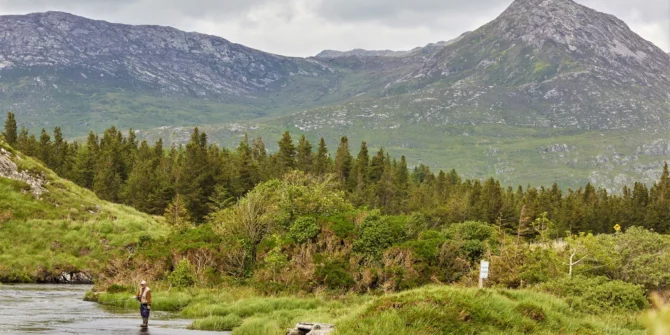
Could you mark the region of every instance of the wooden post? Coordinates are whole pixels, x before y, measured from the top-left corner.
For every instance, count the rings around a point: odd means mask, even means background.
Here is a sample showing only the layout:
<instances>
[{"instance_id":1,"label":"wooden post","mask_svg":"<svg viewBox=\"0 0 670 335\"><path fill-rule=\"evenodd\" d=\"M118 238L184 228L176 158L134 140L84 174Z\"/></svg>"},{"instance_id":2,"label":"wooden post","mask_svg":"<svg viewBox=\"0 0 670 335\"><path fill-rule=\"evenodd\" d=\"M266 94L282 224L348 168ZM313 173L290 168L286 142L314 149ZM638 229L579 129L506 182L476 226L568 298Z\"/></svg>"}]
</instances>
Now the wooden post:
<instances>
[{"instance_id":1,"label":"wooden post","mask_svg":"<svg viewBox=\"0 0 670 335\"><path fill-rule=\"evenodd\" d=\"M479 280L478 288L480 289L483 289L483 277L482 279L480 275Z\"/></svg>"}]
</instances>

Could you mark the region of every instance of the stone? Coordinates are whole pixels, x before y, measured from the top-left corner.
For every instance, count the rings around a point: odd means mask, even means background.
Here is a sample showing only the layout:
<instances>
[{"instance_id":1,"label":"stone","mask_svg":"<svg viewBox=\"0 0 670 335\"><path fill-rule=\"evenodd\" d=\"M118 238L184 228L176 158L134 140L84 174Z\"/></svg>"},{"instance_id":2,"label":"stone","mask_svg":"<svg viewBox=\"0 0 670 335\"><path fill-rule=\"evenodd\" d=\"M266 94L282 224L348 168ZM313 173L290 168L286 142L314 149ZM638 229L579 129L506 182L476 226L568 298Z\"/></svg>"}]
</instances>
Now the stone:
<instances>
[{"instance_id":1,"label":"stone","mask_svg":"<svg viewBox=\"0 0 670 335\"><path fill-rule=\"evenodd\" d=\"M287 335L326 335L330 334L335 331L335 326L331 324L319 323L298 323L295 328L287 330Z\"/></svg>"}]
</instances>

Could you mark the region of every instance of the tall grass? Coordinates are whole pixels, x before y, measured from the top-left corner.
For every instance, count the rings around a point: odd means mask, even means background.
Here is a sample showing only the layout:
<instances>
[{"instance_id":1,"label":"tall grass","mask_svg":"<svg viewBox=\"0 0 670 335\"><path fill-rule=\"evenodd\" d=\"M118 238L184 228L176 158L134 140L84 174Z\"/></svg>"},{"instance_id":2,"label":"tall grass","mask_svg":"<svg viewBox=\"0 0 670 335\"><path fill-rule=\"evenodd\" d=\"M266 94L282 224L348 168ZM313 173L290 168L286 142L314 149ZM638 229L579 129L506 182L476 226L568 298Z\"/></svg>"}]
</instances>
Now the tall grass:
<instances>
[{"instance_id":1,"label":"tall grass","mask_svg":"<svg viewBox=\"0 0 670 335\"><path fill-rule=\"evenodd\" d=\"M249 288L235 288L176 291L155 291L155 310L175 310L168 304L159 304L157 298L175 302L171 306L182 306L181 315L188 318L196 318L190 328L202 330L233 330L233 335L281 334L299 322L312 322L331 323L336 325L338 335L375 334L519 334L644 334L636 312L598 316L585 314L572 308L566 301L548 294L525 290L481 290L449 286L430 286L400 293L380 296L350 295L331 297L316 296L295 298L261 296ZM98 301L119 305L114 299L122 298L128 294L103 294ZM136 307L136 302L129 301L122 304Z\"/></svg>"}]
</instances>

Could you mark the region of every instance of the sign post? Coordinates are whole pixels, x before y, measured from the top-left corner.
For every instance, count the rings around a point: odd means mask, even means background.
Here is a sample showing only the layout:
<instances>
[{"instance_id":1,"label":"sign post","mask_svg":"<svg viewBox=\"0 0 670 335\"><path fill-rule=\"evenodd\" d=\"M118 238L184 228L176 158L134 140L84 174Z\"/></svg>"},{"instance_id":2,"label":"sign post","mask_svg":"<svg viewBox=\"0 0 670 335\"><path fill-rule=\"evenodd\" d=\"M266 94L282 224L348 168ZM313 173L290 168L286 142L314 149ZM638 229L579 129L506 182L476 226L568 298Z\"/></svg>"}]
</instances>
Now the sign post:
<instances>
[{"instance_id":1,"label":"sign post","mask_svg":"<svg viewBox=\"0 0 670 335\"><path fill-rule=\"evenodd\" d=\"M480 264L479 286L479 290L483 288L483 280L488 278L489 266L489 262L487 261L482 260Z\"/></svg>"}]
</instances>

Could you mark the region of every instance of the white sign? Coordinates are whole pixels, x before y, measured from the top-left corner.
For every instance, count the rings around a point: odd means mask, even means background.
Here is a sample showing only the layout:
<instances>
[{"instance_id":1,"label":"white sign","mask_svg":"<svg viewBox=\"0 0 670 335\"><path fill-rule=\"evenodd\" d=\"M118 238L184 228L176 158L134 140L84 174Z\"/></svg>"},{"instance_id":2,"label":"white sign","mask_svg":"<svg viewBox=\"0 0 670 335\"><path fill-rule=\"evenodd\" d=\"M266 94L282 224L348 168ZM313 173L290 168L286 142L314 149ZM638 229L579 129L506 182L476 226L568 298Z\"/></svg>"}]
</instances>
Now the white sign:
<instances>
[{"instance_id":1,"label":"white sign","mask_svg":"<svg viewBox=\"0 0 670 335\"><path fill-rule=\"evenodd\" d=\"M480 266L480 278L482 279L486 279L488 278L489 268L489 262L487 261L483 261L482 259Z\"/></svg>"}]
</instances>

